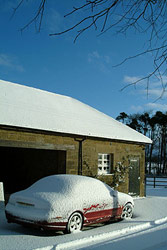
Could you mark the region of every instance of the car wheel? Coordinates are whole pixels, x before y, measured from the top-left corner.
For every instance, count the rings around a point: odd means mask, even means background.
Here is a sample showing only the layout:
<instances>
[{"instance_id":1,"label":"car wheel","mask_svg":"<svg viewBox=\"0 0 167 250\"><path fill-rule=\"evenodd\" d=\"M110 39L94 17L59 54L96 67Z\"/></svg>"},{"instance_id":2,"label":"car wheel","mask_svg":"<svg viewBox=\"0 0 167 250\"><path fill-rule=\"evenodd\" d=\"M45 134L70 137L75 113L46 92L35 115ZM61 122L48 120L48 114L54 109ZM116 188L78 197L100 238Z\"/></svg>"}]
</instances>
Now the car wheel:
<instances>
[{"instance_id":1,"label":"car wheel","mask_svg":"<svg viewBox=\"0 0 167 250\"><path fill-rule=\"evenodd\" d=\"M66 231L64 232L69 233L73 233L81 230L83 225L83 219L82 215L78 212L76 212L72 214L69 219L67 224Z\"/></svg>"},{"instance_id":2,"label":"car wheel","mask_svg":"<svg viewBox=\"0 0 167 250\"><path fill-rule=\"evenodd\" d=\"M124 219L128 218L132 218L133 214L133 207L131 203L127 203L124 207L122 211L122 213L121 218Z\"/></svg>"}]
</instances>

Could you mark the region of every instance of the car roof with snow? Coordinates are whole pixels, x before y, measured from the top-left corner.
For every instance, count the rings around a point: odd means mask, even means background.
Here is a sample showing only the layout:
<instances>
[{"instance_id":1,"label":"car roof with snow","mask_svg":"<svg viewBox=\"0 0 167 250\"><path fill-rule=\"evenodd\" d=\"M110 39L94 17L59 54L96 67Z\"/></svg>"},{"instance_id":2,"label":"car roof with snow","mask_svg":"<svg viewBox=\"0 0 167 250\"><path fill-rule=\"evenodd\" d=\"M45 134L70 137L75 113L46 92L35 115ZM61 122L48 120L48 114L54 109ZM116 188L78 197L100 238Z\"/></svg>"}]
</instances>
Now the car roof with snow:
<instances>
[{"instance_id":1,"label":"car roof with snow","mask_svg":"<svg viewBox=\"0 0 167 250\"><path fill-rule=\"evenodd\" d=\"M0 81L0 125L4 125L48 131L69 134L100 138L133 142L146 144L152 142L149 138L99 111L75 99L70 97L49 92L1 80Z\"/></svg>"},{"instance_id":2,"label":"car roof with snow","mask_svg":"<svg viewBox=\"0 0 167 250\"><path fill-rule=\"evenodd\" d=\"M28 197L32 199L36 198L40 200L40 199L44 199L50 202L51 203L55 201L55 199L65 199L69 202L74 197L78 199L74 201L76 202L83 202L84 200L95 199L97 200L101 198L110 197L110 195L115 191L103 182L94 178L85 176L63 174L61 175L53 175L45 177L39 180L26 189L15 193L11 195L11 199L16 199L20 197L23 198Z\"/></svg>"},{"instance_id":3,"label":"car roof with snow","mask_svg":"<svg viewBox=\"0 0 167 250\"><path fill-rule=\"evenodd\" d=\"M113 190L110 188L104 183L94 178L85 176L75 175L61 174L59 175L55 175L47 176L39 180L29 187L29 191L40 192L52 192L61 193L80 192L82 193L85 192L84 190L90 191L90 188L95 190L98 189L102 191L102 189L107 190L105 189L110 189L109 191Z\"/></svg>"}]
</instances>

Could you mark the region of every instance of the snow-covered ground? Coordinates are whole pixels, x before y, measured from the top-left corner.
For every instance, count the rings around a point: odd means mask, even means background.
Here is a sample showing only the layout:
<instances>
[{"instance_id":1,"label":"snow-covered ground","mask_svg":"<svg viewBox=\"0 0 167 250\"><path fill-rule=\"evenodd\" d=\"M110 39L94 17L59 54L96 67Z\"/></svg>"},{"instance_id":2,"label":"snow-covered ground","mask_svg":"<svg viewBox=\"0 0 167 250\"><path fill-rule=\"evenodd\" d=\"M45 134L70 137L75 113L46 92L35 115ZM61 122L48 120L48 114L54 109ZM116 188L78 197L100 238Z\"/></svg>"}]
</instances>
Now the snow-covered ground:
<instances>
[{"instance_id":1,"label":"snow-covered ground","mask_svg":"<svg viewBox=\"0 0 167 250\"><path fill-rule=\"evenodd\" d=\"M69 235L65 235L60 232L55 233L53 232L43 232L33 229L25 228L16 224L8 224L6 221L4 211L0 209L0 250L47 250L70 249L109 249L120 250L125 249L132 250L130 249L141 250L163 250L167 249L167 188L147 188L147 197L145 198L135 199L135 207L134 216L132 219L118 222L91 226L86 228L81 232Z\"/></svg>"}]
</instances>

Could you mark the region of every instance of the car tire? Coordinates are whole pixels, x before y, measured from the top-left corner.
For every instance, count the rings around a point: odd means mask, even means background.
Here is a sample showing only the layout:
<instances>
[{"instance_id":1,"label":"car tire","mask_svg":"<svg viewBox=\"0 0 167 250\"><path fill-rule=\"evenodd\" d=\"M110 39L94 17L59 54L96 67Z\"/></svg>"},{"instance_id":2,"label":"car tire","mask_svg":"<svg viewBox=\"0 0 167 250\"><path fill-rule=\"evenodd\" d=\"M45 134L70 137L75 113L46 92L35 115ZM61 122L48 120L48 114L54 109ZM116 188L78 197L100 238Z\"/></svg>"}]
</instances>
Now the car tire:
<instances>
[{"instance_id":1,"label":"car tire","mask_svg":"<svg viewBox=\"0 0 167 250\"><path fill-rule=\"evenodd\" d=\"M82 213L76 212L72 214L69 219L67 225L65 232L66 233L74 233L78 231L82 230L83 222L83 218L81 214Z\"/></svg>"},{"instance_id":2,"label":"car tire","mask_svg":"<svg viewBox=\"0 0 167 250\"><path fill-rule=\"evenodd\" d=\"M121 216L121 219L125 219L132 218L133 214L133 207L131 203L129 203L125 204L125 206L123 208Z\"/></svg>"}]
</instances>

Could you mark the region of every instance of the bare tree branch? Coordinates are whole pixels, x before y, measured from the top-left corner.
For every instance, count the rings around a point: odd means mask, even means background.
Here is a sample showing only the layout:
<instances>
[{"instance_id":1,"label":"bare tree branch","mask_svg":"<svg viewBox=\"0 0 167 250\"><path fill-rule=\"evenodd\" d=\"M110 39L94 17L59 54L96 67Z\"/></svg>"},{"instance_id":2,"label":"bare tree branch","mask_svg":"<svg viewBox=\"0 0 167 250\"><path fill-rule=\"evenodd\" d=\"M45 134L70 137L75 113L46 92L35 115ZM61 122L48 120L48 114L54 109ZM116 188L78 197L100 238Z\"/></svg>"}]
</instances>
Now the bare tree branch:
<instances>
[{"instance_id":1,"label":"bare tree branch","mask_svg":"<svg viewBox=\"0 0 167 250\"><path fill-rule=\"evenodd\" d=\"M49 34L51 36L59 36L72 31L76 31L76 35L74 39L74 42L84 33L93 27L98 33L98 35L102 35L109 30L113 30L119 33L127 34L129 30L133 29L140 33L145 33L148 35L147 45L145 50L133 56L130 56L114 67L119 66L128 61L144 55L151 54L153 58L153 68L152 72L132 83L128 84L122 90L130 86L136 86L137 83L146 80L147 96L150 86L150 81L153 76L160 80L162 87L162 93L160 97L164 96L167 86L167 84L163 82L163 77L167 72L167 0L85 0L83 1L79 1L79 6L73 6L71 11L70 11L63 17L68 18L73 15L78 15L79 20L75 23L63 31ZM20 29L23 31L28 27L34 23L37 25L37 31L40 32L46 3L49 0L39 0L39 4L32 19ZM18 10L18 9L22 7L25 0L21 0L14 9L12 18ZM79 15L80 13L84 13L84 17Z\"/></svg>"},{"instance_id":2,"label":"bare tree branch","mask_svg":"<svg viewBox=\"0 0 167 250\"><path fill-rule=\"evenodd\" d=\"M27 24L26 22L26 26L25 24L20 30L22 32L32 24L38 22L38 25L36 27L37 32L40 32L42 24L43 17L45 8L45 5L47 0L40 0L40 3L36 11L36 12L35 16L31 19L30 20ZM12 17L13 18L16 13L16 11L22 6L25 1L26 0L21 0L17 6L15 7L13 12Z\"/></svg>"}]
</instances>

